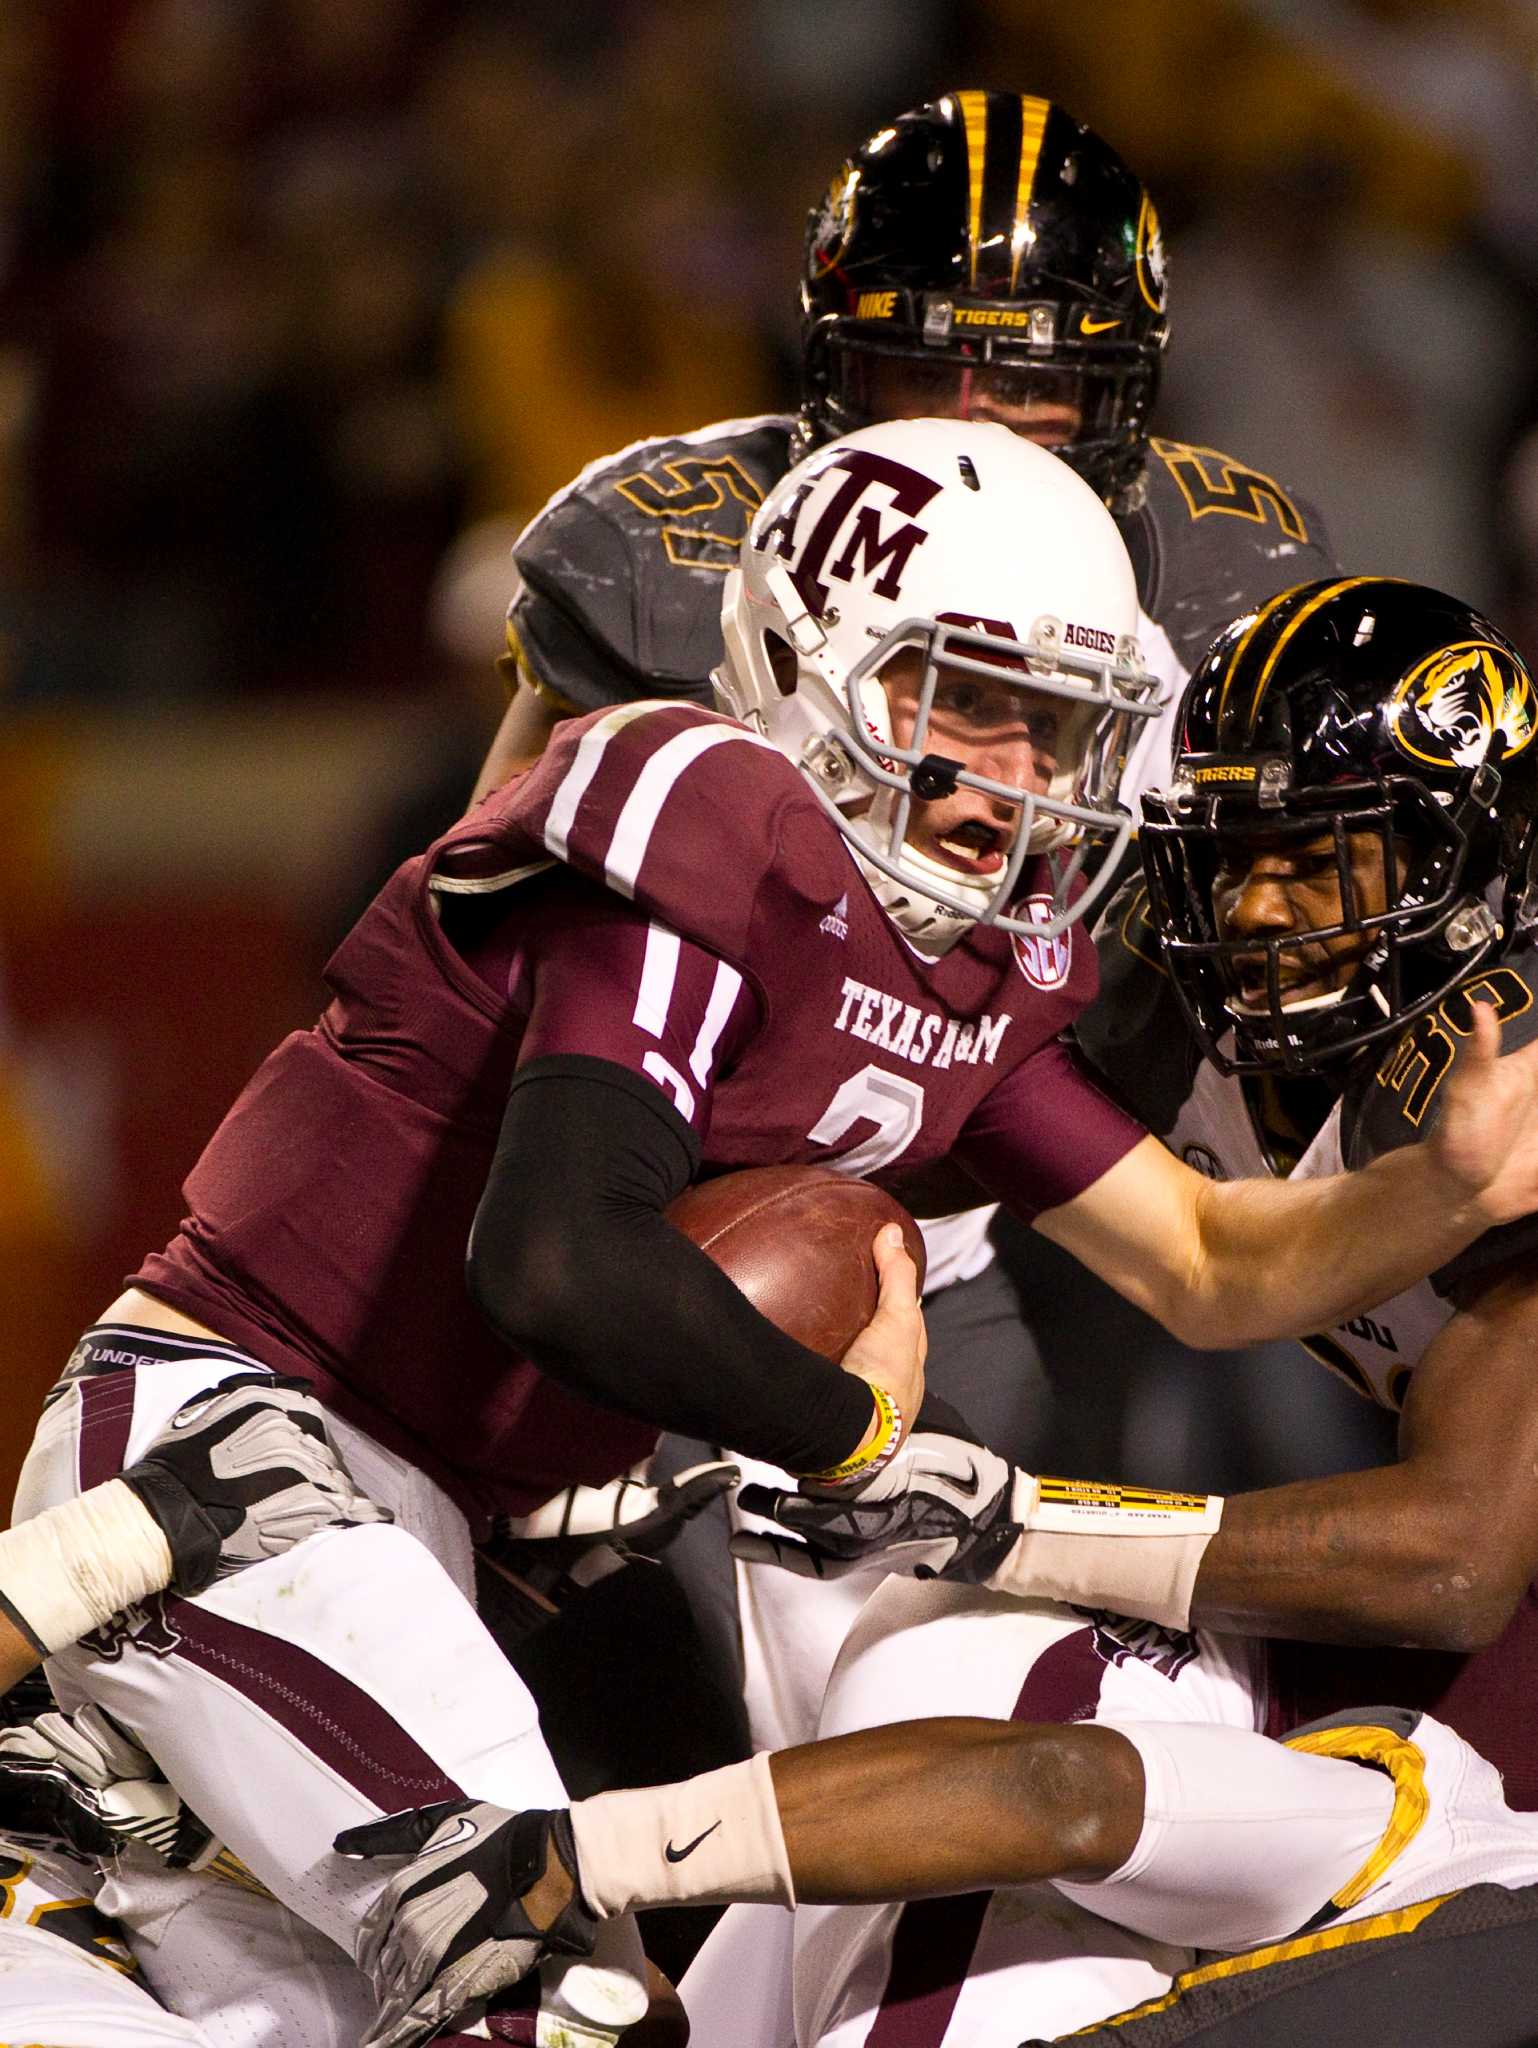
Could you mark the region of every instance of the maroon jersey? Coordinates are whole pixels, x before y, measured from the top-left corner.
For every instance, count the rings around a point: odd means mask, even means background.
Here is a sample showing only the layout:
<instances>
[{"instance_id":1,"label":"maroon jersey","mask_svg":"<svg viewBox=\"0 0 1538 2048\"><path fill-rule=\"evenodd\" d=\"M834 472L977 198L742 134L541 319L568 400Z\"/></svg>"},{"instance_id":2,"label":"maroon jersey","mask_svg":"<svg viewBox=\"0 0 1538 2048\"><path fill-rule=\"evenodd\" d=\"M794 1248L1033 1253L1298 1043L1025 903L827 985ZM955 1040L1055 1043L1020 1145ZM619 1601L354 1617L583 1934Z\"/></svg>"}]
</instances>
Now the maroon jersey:
<instances>
[{"instance_id":1,"label":"maroon jersey","mask_svg":"<svg viewBox=\"0 0 1538 2048\"><path fill-rule=\"evenodd\" d=\"M1039 943L976 930L938 961L914 952L882 911L840 835L797 770L741 725L686 705L633 705L561 726L544 759L392 878L327 968L334 999L315 1029L280 1045L239 1098L185 1184L190 1214L167 1252L149 1259L135 1281L284 1369L305 1371L340 1411L433 1470L473 1514L523 1509L572 1480L604 1480L646 1452L651 1432L565 1395L497 1340L468 1302L461 1277L466 1246L516 1065L549 1053L598 1055L650 1079L694 1128L707 1171L770 1163L822 1163L881 1180L954 1156L1026 1217L1073 1198L1144 1134L1088 1080L1059 1036L1095 990L1094 950L1077 928Z\"/></svg>"}]
</instances>

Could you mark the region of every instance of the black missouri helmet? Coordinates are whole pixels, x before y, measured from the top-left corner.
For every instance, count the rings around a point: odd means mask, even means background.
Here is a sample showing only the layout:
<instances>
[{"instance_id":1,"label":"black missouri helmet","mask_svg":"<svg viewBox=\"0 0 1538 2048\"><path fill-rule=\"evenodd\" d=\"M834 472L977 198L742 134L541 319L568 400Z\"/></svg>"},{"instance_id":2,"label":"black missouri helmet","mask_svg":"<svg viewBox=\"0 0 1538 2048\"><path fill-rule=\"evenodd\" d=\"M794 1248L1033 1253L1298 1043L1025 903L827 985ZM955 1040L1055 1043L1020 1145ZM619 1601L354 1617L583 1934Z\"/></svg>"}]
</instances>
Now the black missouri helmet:
<instances>
[{"instance_id":1,"label":"black missouri helmet","mask_svg":"<svg viewBox=\"0 0 1538 2048\"><path fill-rule=\"evenodd\" d=\"M804 435L810 444L886 418L934 413L1003 420L1024 404L1072 406L1079 419L1062 441L1049 441L1109 502L1136 489L1166 335L1164 251L1157 213L1141 182L1103 140L1052 102L1011 92L955 92L901 115L872 135L842 167L808 220L801 291L805 372Z\"/></svg>"},{"instance_id":2,"label":"black missouri helmet","mask_svg":"<svg viewBox=\"0 0 1538 2048\"><path fill-rule=\"evenodd\" d=\"M1390 579L1360 577L1298 586L1234 622L1219 636L1191 678L1183 703L1173 783L1166 794L1145 797L1140 847L1167 968L1206 1053L1227 1071L1306 1070L1392 1034L1505 953L1538 919L1534 824L1538 811L1538 700L1528 668L1509 640L1469 606L1428 587ZM1312 845L1339 882L1339 915L1321 926L1222 939L1213 908L1219 867L1242 868L1247 850ZM1301 964L1350 934L1361 938L1355 970L1342 988L1289 1004L1286 985L1306 985ZM1352 837L1365 832L1379 838L1387 907L1374 911L1353 878Z\"/></svg>"}]
</instances>

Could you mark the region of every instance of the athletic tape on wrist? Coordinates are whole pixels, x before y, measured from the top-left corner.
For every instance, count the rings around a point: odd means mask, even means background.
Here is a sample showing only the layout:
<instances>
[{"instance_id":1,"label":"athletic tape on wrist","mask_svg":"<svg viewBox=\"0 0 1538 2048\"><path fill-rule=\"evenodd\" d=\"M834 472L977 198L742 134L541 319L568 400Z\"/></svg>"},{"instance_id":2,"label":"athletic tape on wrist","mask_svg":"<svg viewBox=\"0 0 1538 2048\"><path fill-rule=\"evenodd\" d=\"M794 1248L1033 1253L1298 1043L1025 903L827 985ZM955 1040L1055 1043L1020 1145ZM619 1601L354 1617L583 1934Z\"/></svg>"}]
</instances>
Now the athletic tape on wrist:
<instances>
[{"instance_id":1,"label":"athletic tape on wrist","mask_svg":"<svg viewBox=\"0 0 1538 2048\"><path fill-rule=\"evenodd\" d=\"M570 1814L583 1895L596 1914L605 1918L630 1910L679 1902L715 1903L738 1900L794 1906L794 1890L766 1751L746 1760L669 1786L604 1793L572 1804Z\"/></svg>"},{"instance_id":2,"label":"athletic tape on wrist","mask_svg":"<svg viewBox=\"0 0 1538 2048\"><path fill-rule=\"evenodd\" d=\"M988 1583L998 1590L1024 1597L1101 1608L1183 1630L1189 1627L1191 1600L1203 1553L1222 1520L1223 1497L1028 1475L1017 1471L1013 1506L1023 1532Z\"/></svg>"},{"instance_id":3,"label":"athletic tape on wrist","mask_svg":"<svg viewBox=\"0 0 1538 2048\"><path fill-rule=\"evenodd\" d=\"M115 1478L0 1534L0 1595L14 1622L44 1655L63 1650L131 1605L166 1587L172 1576L173 1562L165 1534L131 1488Z\"/></svg>"}]
</instances>

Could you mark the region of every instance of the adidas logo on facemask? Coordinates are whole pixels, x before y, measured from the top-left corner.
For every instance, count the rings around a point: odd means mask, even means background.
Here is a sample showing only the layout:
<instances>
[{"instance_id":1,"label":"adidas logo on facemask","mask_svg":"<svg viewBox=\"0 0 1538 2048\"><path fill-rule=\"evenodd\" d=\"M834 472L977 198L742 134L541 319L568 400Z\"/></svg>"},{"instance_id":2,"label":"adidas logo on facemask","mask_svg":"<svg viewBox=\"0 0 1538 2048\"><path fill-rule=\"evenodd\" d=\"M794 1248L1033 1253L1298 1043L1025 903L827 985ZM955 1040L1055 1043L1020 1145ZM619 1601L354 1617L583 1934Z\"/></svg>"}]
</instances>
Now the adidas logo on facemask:
<instances>
[{"instance_id":1,"label":"adidas logo on facemask","mask_svg":"<svg viewBox=\"0 0 1538 2048\"><path fill-rule=\"evenodd\" d=\"M842 941L847 940L849 933L849 925L847 920L848 906L848 898L846 893L839 900L833 910L822 918L819 925L819 930Z\"/></svg>"}]
</instances>

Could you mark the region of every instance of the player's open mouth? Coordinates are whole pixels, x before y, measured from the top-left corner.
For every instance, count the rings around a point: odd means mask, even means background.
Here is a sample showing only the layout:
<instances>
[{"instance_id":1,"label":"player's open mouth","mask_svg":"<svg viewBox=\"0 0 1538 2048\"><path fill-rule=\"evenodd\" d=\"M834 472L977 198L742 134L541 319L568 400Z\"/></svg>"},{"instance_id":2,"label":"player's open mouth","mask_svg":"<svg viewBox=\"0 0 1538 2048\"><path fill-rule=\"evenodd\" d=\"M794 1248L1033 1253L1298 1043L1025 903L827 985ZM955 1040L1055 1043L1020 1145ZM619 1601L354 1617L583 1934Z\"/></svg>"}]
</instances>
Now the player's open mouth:
<instances>
[{"instance_id":1,"label":"player's open mouth","mask_svg":"<svg viewBox=\"0 0 1538 2048\"><path fill-rule=\"evenodd\" d=\"M1009 833L978 819L970 819L935 837L932 843L936 855L960 872L971 875L988 875L996 873L1004 866L1010 842Z\"/></svg>"},{"instance_id":2,"label":"player's open mouth","mask_svg":"<svg viewBox=\"0 0 1538 2048\"><path fill-rule=\"evenodd\" d=\"M1302 973L1283 969L1279 976L1278 997L1282 1010L1314 1004L1344 992L1332 966L1319 973ZM1231 1005L1239 1013L1261 1015L1270 1011L1270 1000L1264 962L1240 962L1236 969L1237 989Z\"/></svg>"}]
</instances>

